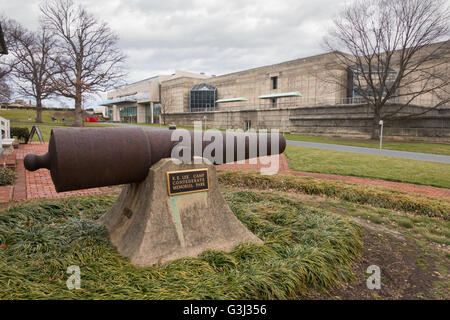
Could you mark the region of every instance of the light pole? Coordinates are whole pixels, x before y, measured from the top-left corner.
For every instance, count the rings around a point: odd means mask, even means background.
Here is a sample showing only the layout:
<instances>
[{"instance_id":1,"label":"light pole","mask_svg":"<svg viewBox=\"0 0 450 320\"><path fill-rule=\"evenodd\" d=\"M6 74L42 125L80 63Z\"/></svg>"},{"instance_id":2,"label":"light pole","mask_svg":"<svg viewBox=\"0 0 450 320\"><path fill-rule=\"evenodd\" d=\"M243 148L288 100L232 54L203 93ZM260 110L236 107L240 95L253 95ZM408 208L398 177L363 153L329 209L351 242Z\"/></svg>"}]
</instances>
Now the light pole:
<instances>
[{"instance_id":1,"label":"light pole","mask_svg":"<svg viewBox=\"0 0 450 320\"><path fill-rule=\"evenodd\" d=\"M380 120L379 123L380 127L381 125L380 132L380 143L379 148L382 149L382 145L383 133L383 129L384 123L383 125L383 120Z\"/></svg>"}]
</instances>

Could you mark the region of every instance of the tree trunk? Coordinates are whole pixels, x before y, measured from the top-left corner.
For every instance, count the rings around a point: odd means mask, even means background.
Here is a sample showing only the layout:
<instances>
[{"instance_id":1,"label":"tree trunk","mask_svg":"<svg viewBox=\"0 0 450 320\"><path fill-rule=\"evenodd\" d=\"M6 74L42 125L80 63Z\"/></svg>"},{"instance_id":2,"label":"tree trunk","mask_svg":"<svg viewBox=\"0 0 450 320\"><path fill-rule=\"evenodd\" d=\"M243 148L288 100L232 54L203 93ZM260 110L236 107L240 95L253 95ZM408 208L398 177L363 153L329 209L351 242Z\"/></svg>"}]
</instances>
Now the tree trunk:
<instances>
[{"instance_id":1,"label":"tree trunk","mask_svg":"<svg viewBox=\"0 0 450 320\"><path fill-rule=\"evenodd\" d=\"M380 127L379 122L381 119L380 115L376 112L375 113L373 119L372 130L371 139L376 140L378 140L380 136Z\"/></svg>"},{"instance_id":2,"label":"tree trunk","mask_svg":"<svg viewBox=\"0 0 450 320\"><path fill-rule=\"evenodd\" d=\"M42 102L40 98L36 99L36 117L35 121L38 123L42 123Z\"/></svg>"},{"instance_id":3,"label":"tree trunk","mask_svg":"<svg viewBox=\"0 0 450 320\"><path fill-rule=\"evenodd\" d=\"M82 81L81 77L82 69L82 59L77 57L76 66L76 73L75 94L75 121L74 126L77 127L82 127L84 126L82 104Z\"/></svg>"},{"instance_id":4,"label":"tree trunk","mask_svg":"<svg viewBox=\"0 0 450 320\"><path fill-rule=\"evenodd\" d=\"M83 118L83 114L81 102L81 97L76 97L75 100L75 121L74 126L78 127L82 127L84 125Z\"/></svg>"}]
</instances>

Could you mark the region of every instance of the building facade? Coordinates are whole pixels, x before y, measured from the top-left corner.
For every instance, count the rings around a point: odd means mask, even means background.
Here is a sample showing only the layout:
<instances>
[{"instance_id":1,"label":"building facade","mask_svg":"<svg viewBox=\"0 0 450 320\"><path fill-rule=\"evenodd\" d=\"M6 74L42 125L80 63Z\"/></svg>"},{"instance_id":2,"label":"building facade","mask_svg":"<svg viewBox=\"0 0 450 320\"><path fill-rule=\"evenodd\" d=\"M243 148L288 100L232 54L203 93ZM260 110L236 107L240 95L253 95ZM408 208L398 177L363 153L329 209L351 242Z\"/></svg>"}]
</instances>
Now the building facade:
<instances>
[{"instance_id":1,"label":"building facade","mask_svg":"<svg viewBox=\"0 0 450 320\"><path fill-rule=\"evenodd\" d=\"M282 63L219 76L209 76L179 71L172 75L160 75L127 85L108 93L108 99L100 104L107 106L110 117L113 121L135 122L139 123L146 122L154 123L159 120L154 115L198 112L235 111L250 109L271 109L322 104L339 103L346 100L346 91L338 85L327 80L330 72L345 80L346 76L345 70L339 70L339 66L333 54L325 54L317 56L299 59ZM153 104L153 122L151 115Z\"/></svg>"},{"instance_id":2,"label":"building facade","mask_svg":"<svg viewBox=\"0 0 450 320\"><path fill-rule=\"evenodd\" d=\"M126 85L107 93L107 99L98 105L106 107L104 114L105 117L113 121L131 123L159 123L162 109L162 102L165 102L161 95L161 85L163 81L172 80L186 77L197 80L206 78L205 75L198 74L181 71L177 71L171 75L159 75Z\"/></svg>"},{"instance_id":3,"label":"building facade","mask_svg":"<svg viewBox=\"0 0 450 320\"><path fill-rule=\"evenodd\" d=\"M224 129L267 129L276 128L282 131L326 135L348 135L365 137L370 136L370 129L373 116L362 99L363 88L356 88L356 82L361 82L361 75L367 71L343 67L336 52L318 55L218 76L210 76L179 71L172 75L161 75L138 82L108 93L108 100L105 104L113 121L155 123L160 122L191 126L194 120L206 121L209 127ZM442 131L430 130L397 130L395 135L407 135L413 132L416 137L437 135L444 140L450 138L450 113L445 110L429 114L428 120L422 122ZM414 101L411 108L405 108L404 112L411 110L415 107L426 108L436 104L435 98L430 92ZM402 97L401 91L398 98L393 100L389 109L398 108L407 97ZM447 78L450 70L448 60L444 59L444 63L439 67L447 71ZM406 127L419 125L417 121L404 122ZM388 77L395 78L397 70L391 69ZM448 85L443 92L449 92ZM444 109L449 106L443 104Z\"/></svg>"}]
</instances>

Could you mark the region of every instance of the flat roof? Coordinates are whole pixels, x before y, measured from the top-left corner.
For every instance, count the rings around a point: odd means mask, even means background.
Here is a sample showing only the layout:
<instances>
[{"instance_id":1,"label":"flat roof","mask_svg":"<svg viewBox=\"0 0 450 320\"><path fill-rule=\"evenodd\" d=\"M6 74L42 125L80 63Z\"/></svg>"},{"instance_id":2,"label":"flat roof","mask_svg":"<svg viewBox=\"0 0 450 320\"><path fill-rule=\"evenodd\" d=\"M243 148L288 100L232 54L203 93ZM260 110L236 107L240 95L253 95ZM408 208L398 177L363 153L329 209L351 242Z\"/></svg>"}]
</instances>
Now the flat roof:
<instances>
[{"instance_id":1,"label":"flat roof","mask_svg":"<svg viewBox=\"0 0 450 320\"><path fill-rule=\"evenodd\" d=\"M120 88L118 89L123 88L134 85L145 82L147 82L155 80L159 78L159 75L155 75L157 76L153 76L145 79L130 83L125 84L119 87Z\"/></svg>"},{"instance_id":2,"label":"flat roof","mask_svg":"<svg viewBox=\"0 0 450 320\"><path fill-rule=\"evenodd\" d=\"M218 75L207 80L215 79L232 75L237 75L235 74L243 73L256 70L261 69L268 67L277 67L282 65L300 61L304 60L315 59L319 58L323 56L332 55L338 53L346 54L339 51L330 51L332 52L327 52L314 55L289 60L280 62L273 64L265 65L247 69L224 74Z\"/></svg>"},{"instance_id":3,"label":"flat roof","mask_svg":"<svg viewBox=\"0 0 450 320\"><path fill-rule=\"evenodd\" d=\"M130 102L135 102L139 101L135 98L129 97L124 97L120 98L112 99L101 101L99 104L99 105L104 106L121 103Z\"/></svg>"}]
</instances>

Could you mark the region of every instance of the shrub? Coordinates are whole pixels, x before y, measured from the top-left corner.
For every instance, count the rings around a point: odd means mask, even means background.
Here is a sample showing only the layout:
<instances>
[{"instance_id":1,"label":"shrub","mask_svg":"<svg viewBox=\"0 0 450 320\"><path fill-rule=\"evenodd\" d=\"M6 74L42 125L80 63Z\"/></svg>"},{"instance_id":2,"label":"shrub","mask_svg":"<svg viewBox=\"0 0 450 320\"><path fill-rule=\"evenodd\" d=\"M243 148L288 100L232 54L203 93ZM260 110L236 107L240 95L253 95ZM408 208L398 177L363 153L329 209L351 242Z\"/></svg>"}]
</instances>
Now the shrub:
<instances>
[{"instance_id":1,"label":"shrub","mask_svg":"<svg viewBox=\"0 0 450 320\"><path fill-rule=\"evenodd\" d=\"M14 137L15 137L20 140L26 141L30 133L28 128L26 127L11 127L10 130L11 136Z\"/></svg>"},{"instance_id":2,"label":"shrub","mask_svg":"<svg viewBox=\"0 0 450 320\"><path fill-rule=\"evenodd\" d=\"M10 169L5 167L1 167L0 170L0 186L10 185L14 182L15 178L15 173L14 171Z\"/></svg>"}]
</instances>

